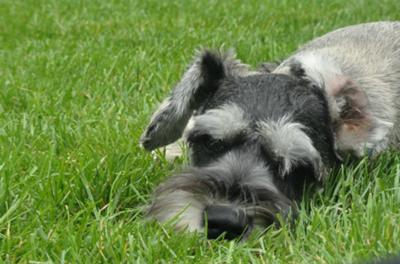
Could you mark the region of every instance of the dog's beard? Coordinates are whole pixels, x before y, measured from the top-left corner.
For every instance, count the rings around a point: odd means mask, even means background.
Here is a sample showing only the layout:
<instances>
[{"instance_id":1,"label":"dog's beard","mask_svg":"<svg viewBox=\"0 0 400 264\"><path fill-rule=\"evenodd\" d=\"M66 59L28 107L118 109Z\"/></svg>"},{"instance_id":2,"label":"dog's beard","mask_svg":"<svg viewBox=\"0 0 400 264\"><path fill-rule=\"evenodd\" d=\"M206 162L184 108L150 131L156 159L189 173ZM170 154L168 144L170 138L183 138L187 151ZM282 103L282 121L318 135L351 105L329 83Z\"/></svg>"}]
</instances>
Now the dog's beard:
<instances>
[{"instance_id":1,"label":"dog's beard","mask_svg":"<svg viewBox=\"0 0 400 264\"><path fill-rule=\"evenodd\" d=\"M272 176L268 168L253 160L242 157L236 157L232 154L228 154L217 162L207 167L198 167L190 168L180 174L170 177L155 190L152 202L148 210L148 216L162 222L171 221L177 229L187 229L191 231L202 231L207 224L205 220L205 211L207 207L216 205L221 206L228 206L236 210L243 210L250 224L265 227L278 222L277 215L287 216L292 208L292 202L277 189L272 180ZM249 231L252 227L248 227L245 231Z\"/></svg>"}]
</instances>

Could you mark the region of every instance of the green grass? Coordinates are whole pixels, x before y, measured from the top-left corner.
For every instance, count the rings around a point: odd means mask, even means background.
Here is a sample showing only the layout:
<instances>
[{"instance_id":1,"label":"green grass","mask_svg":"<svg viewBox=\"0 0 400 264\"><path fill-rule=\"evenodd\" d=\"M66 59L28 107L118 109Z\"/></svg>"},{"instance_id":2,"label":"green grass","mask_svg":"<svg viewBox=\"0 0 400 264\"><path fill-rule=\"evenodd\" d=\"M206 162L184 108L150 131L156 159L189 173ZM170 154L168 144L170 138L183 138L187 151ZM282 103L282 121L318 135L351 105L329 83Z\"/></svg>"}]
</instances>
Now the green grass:
<instances>
[{"instance_id":1,"label":"green grass","mask_svg":"<svg viewBox=\"0 0 400 264\"><path fill-rule=\"evenodd\" d=\"M131 1L112 1L0 0L0 262L111 263L129 262L146 263L165 262L212 263L347 263L400 252L400 153L386 153L374 161L363 160L338 171L335 185L329 182L323 192L302 205L298 223L292 232L286 227L270 230L263 236L255 234L245 243L206 240L202 234L174 233L170 227L145 222L140 209L149 199L152 190L179 165L153 159L137 146L138 139L153 109L177 81L198 47L234 47L242 60L254 66L264 61L283 58L307 40L341 26L375 20L400 19L400 5L398 0L319 1L274 0L266 1L161 1L157 0Z\"/></svg>"}]
</instances>

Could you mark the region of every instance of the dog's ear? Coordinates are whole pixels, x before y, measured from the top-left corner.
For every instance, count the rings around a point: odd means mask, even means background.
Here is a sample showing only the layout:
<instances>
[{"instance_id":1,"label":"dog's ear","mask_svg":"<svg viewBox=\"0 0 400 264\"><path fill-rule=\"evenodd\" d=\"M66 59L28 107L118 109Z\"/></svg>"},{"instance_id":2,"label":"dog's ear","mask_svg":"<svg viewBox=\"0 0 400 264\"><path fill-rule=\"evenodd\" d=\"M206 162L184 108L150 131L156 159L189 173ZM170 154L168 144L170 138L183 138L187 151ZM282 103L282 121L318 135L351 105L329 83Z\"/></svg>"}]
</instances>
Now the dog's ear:
<instances>
[{"instance_id":1,"label":"dog's ear","mask_svg":"<svg viewBox=\"0 0 400 264\"><path fill-rule=\"evenodd\" d=\"M362 122L368 115L368 99L364 91L361 90L352 80L347 80L340 84L340 86L333 90L330 90L330 95L334 97L335 107L334 111L338 112L335 118L336 118L346 123L351 122Z\"/></svg>"},{"instance_id":2,"label":"dog's ear","mask_svg":"<svg viewBox=\"0 0 400 264\"><path fill-rule=\"evenodd\" d=\"M363 155L361 153L357 153L363 150L357 148L359 142L365 142L374 126L374 118L371 116L368 105L369 104L367 96L363 90L358 87L356 83L345 77L339 76L328 84L327 89L328 97L330 97L330 104L334 127L337 140L338 148L342 150L352 150L357 152L355 154Z\"/></svg>"},{"instance_id":3,"label":"dog's ear","mask_svg":"<svg viewBox=\"0 0 400 264\"><path fill-rule=\"evenodd\" d=\"M153 115L145 131L140 139L141 145L147 150L152 150L164 146L173 142L180 138L194 110L198 109L203 103L215 93L224 78L230 75L246 75L248 67L235 59L232 51L224 53L218 52L211 52L206 50L198 54L183 76L181 80L173 90L170 96L165 99Z\"/></svg>"}]
</instances>

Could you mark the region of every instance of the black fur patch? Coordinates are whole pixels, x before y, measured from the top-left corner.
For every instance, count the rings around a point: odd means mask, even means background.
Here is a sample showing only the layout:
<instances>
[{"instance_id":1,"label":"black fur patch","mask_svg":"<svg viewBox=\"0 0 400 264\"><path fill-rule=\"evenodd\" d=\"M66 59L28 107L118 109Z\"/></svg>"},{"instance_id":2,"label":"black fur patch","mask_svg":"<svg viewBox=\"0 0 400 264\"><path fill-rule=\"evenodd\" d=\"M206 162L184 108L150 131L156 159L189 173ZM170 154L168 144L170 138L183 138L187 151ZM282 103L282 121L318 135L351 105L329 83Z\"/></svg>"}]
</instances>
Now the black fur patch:
<instances>
[{"instance_id":1,"label":"black fur patch","mask_svg":"<svg viewBox=\"0 0 400 264\"><path fill-rule=\"evenodd\" d=\"M294 62L290 64L290 73L295 77L302 79L305 77L305 71L301 64L297 62Z\"/></svg>"},{"instance_id":2,"label":"black fur patch","mask_svg":"<svg viewBox=\"0 0 400 264\"><path fill-rule=\"evenodd\" d=\"M208 164L217 160L228 151L243 151L247 148L251 149L250 153L256 158L261 158L274 172L274 176L277 180L277 184L283 193L295 200L300 198L304 187L318 178L311 164L305 165L303 164L293 168L291 175L279 175L279 161L273 158L273 154L257 140L251 140L256 133L256 125L258 121L277 120L290 113L292 121L300 123L307 128L304 132L310 137L315 148L319 153L326 167L330 167L338 162L334 148L334 141L328 105L324 92L310 83L296 77L277 74L260 74L237 78L226 77L212 97L203 104L204 111L219 107L228 102L238 105L248 116L250 125L247 136L243 137L244 143L237 146L231 146L225 151L216 154L205 151L202 144L192 144L192 157L195 165L200 159L200 164ZM301 74L301 69L298 69L298 74ZM282 183L280 179L286 179Z\"/></svg>"},{"instance_id":3,"label":"black fur patch","mask_svg":"<svg viewBox=\"0 0 400 264\"><path fill-rule=\"evenodd\" d=\"M201 76L203 79L200 86L197 90L193 97L193 101L194 109L197 109L202 103L213 95L218 88L222 79L225 77L224 60L220 54L214 53L209 51L205 51L201 58Z\"/></svg>"}]
</instances>

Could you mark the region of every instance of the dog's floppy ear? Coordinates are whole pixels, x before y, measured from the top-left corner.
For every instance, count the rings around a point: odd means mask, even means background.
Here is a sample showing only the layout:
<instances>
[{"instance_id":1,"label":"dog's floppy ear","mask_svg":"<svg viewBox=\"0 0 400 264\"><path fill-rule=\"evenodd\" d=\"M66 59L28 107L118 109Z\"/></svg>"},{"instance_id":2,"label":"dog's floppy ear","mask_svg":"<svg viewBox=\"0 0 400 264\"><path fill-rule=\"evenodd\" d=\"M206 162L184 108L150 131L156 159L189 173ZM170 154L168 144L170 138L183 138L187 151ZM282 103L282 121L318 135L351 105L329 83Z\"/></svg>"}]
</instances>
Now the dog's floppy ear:
<instances>
[{"instance_id":1,"label":"dog's floppy ear","mask_svg":"<svg viewBox=\"0 0 400 264\"><path fill-rule=\"evenodd\" d=\"M373 155L382 145L386 144L385 137L393 124L374 116L371 111L371 106L366 93L355 82L344 76L339 76L329 83L327 91L329 100L332 102L331 107L331 111L333 114L333 123L336 137L337 149L343 152L349 152L357 156L361 156L365 154Z\"/></svg>"},{"instance_id":2,"label":"dog's floppy ear","mask_svg":"<svg viewBox=\"0 0 400 264\"><path fill-rule=\"evenodd\" d=\"M194 110L200 107L209 97L213 95L218 88L222 80L229 75L244 75L247 71L247 66L235 59L232 51L224 53L205 50L197 55L194 61L189 67L178 84L173 90L170 96L165 99L153 115L145 131L140 139L141 145L147 150L152 150L164 146L173 142L180 138Z\"/></svg>"},{"instance_id":3,"label":"dog's floppy ear","mask_svg":"<svg viewBox=\"0 0 400 264\"><path fill-rule=\"evenodd\" d=\"M339 76L328 84L327 93L330 98L331 113L333 114L334 129L336 134L337 140L338 148L342 150L352 150L356 152L356 154L362 155L361 150L357 148L359 142L365 142L374 125L374 120L370 113L368 105L369 104L368 99L364 91L357 86L353 81L345 77Z\"/></svg>"}]
</instances>

